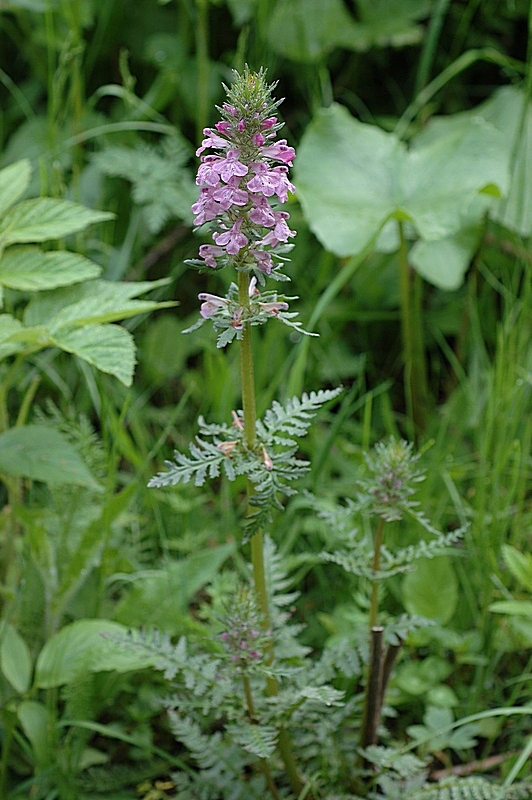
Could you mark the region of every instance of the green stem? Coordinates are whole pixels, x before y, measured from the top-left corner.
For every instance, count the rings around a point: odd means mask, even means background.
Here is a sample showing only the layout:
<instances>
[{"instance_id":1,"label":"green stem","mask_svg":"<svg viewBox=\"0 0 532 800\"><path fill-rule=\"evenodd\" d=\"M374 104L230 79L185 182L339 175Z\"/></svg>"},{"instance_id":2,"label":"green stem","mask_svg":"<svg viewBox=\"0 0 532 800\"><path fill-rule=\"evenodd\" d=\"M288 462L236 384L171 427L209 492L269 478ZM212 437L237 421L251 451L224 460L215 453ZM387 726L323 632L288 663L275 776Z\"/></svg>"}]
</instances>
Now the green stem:
<instances>
[{"instance_id":1,"label":"green stem","mask_svg":"<svg viewBox=\"0 0 532 800\"><path fill-rule=\"evenodd\" d=\"M242 404L244 419L244 433L246 445L252 451L256 446L256 401L251 326L246 320L243 325L243 332L240 349ZM265 571L263 547L263 533L259 530L252 537L250 543L255 592L261 613L263 629L269 631L271 627ZM289 735L285 728L279 730L278 749L284 764L285 770L293 792L298 796L305 787L297 769ZM249 306L249 290L250 278L248 272L238 272L238 296L240 306L244 309ZM266 691L269 697L277 696L279 689L275 677L271 676L267 678ZM266 655L266 662L273 660L273 643ZM255 489L249 480L247 490L249 499ZM306 796L307 800L314 800L310 791ZM251 504L249 504L249 512L253 511Z\"/></svg>"},{"instance_id":2,"label":"green stem","mask_svg":"<svg viewBox=\"0 0 532 800\"><path fill-rule=\"evenodd\" d=\"M257 723L259 722L256 711L251 688L251 684L248 675L243 674L242 678L248 713L250 720ZM270 793L275 800L280 800L280 796L276 785L275 784L267 759L261 757L260 762L260 767L262 771L269 789Z\"/></svg>"},{"instance_id":3,"label":"green stem","mask_svg":"<svg viewBox=\"0 0 532 800\"><path fill-rule=\"evenodd\" d=\"M428 400L428 387L422 321L422 278L416 273L412 274L408 257L408 248L402 221L398 221L398 227L400 240L399 257L402 341L405 372L404 378L406 407L410 430L409 436L412 440L425 429Z\"/></svg>"}]
</instances>

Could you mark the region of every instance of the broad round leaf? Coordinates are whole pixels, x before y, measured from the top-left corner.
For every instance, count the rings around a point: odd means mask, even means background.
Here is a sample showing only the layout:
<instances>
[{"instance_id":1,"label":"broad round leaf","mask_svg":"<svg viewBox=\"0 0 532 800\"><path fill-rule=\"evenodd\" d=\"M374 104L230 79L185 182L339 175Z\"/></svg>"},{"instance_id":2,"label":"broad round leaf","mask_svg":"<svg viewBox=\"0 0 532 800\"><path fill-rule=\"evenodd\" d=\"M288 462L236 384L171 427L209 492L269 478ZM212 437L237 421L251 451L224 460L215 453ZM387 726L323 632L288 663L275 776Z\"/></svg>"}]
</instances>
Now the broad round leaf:
<instances>
[{"instance_id":1,"label":"broad round leaf","mask_svg":"<svg viewBox=\"0 0 532 800\"><path fill-rule=\"evenodd\" d=\"M341 106L334 104L329 108L320 111L304 133L294 171L297 191L310 226L324 247L342 257L358 254L373 242L388 219L410 221L421 240L440 240L455 234L462 226L463 216L479 193L502 194L508 187L508 165L502 145L503 135L484 120L473 118L461 126L409 152L394 135L357 121Z\"/></svg>"}]
</instances>

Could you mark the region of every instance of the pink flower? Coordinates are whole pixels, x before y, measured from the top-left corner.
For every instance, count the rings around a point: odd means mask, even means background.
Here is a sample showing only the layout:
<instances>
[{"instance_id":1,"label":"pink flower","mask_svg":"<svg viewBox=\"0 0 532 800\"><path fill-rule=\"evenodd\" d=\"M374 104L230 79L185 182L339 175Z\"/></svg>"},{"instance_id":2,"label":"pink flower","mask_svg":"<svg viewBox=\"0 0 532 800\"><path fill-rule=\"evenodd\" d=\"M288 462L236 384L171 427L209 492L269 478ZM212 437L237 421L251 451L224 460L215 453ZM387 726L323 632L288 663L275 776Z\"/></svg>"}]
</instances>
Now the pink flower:
<instances>
[{"instance_id":1,"label":"pink flower","mask_svg":"<svg viewBox=\"0 0 532 800\"><path fill-rule=\"evenodd\" d=\"M227 254L236 255L244 247L248 244L248 238L239 230L242 224L243 218L239 217L230 230L216 233L213 234L213 238L217 245L226 249Z\"/></svg>"},{"instance_id":2,"label":"pink flower","mask_svg":"<svg viewBox=\"0 0 532 800\"><path fill-rule=\"evenodd\" d=\"M233 182L232 178L229 183L214 190L212 196L222 209L227 210L234 205L239 206L243 206L247 204L249 200L249 196L247 192L239 188L238 184Z\"/></svg>"},{"instance_id":3,"label":"pink flower","mask_svg":"<svg viewBox=\"0 0 532 800\"><path fill-rule=\"evenodd\" d=\"M204 138L200 147L196 151L196 156L199 157L204 150L211 147L217 149L222 149L228 147L229 143L223 138L210 129L206 128L202 131L206 138Z\"/></svg>"},{"instance_id":4,"label":"pink flower","mask_svg":"<svg viewBox=\"0 0 532 800\"><path fill-rule=\"evenodd\" d=\"M263 147L261 151L261 155L274 160L281 161L292 167L292 162L296 155L294 148L288 146L286 140L284 139L271 145Z\"/></svg>"},{"instance_id":5,"label":"pink flower","mask_svg":"<svg viewBox=\"0 0 532 800\"><path fill-rule=\"evenodd\" d=\"M204 259L206 266L216 269L218 265L217 266L216 258L224 254L224 248L214 245L205 244L200 246L199 250L199 254L202 259Z\"/></svg>"},{"instance_id":6,"label":"pink flower","mask_svg":"<svg viewBox=\"0 0 532 800\"><path fill-rule=\"evenodd\" d=\"M233 176L245 176L248 172L248 167L237 159L240 154L240 149L233 149L228 151L226 158L220 158L214 168L225 183L228 183Z\"/></svg>"},{"instance_id":7,"label":"pink flower","mask_svg":"<svg viewBox=\"0 0 532 800\"><path fill-rule=\"evenodd\" d=\"M228 304L228 300L219 296L206 293L201 293L197 296L199 300L203 301L200 310L201 316L205 319L211 318L219 309Z\"/></svg>"},{"instance_id":8,"label":"pink flower","mask_svg":"<svg viewBox=\"0 0 532 800\"><path fill-rule=\"evenodd\" d=\"M257 265L257 269L263 273L269 276L273 267L273 262L270 253L267 251L254 249L250 249L251 255L255 258Z\"/></svg>"},{"instance_id":9,"label":"pink flower","mask_svg":"<svg viewBox=\"0 0 532 800\"><path fill-rule=\"evenodd\" d=\"M280 311L288 310L289 306L287 302L281 301L275 301L271 302L258 303L261 310L273 315L278 315Z\"/></svg>"}]
</instances>

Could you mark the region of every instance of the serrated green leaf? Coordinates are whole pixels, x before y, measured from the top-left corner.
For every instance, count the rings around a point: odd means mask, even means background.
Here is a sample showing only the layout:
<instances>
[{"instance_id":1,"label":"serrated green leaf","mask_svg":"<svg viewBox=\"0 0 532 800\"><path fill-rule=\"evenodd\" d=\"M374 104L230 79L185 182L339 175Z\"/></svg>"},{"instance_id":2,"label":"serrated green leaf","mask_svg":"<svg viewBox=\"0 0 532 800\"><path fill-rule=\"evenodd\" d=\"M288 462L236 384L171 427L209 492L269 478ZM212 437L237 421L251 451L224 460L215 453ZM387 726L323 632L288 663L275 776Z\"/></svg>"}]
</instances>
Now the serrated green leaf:
<instances>
[{"instance_id":1,"label":"serrated green leaf","mask_svg":"<svg viewBox=\"0 0 532 800\"><path fill-rule=\"evenodd\" d=\"M0 434L0 471L10 475L25 477L35 480L58 484L75 484L99 489L99 486L72 445L62 433L44 425L33 424L14 428Z\"/></svg>"},{"instance_id":2,"label":"serrated green leaf","mask_svg":"<svg viewBox=\"0 0 532 800\"><path fill-rule=\"evenodd\" d=\"M109 325L89 325L78 329L61 331L54 336L54 343L62 349L78 356L101 371L115 376L126 386L130 386L132 382L135 363L135 345L133 337L126 329L120 326L108 324Z\"/></svg>"},{"instance_id":3,"label":"serrated green leaf","mask_svg":"<svg viewBox=\"0 0 532 800\"><path fill-rule=\"evenodd\" d=\"M0 245L5 246L19 243L40 242L60 238L79 231L94 223L111 219L113 215L107 212L89 209L83 206L67 201L50 198L38 198L21 202L5 214L0 223Z\"/></svg>"},{"instance_id":4,"label":"serrated green leaf","mask_svg":"<svg viewBox=\"0 0 532 800\"><path fill-rule=\"evenodd\" d=\"M19 694L24 694L30 687L32 668L31 654L25 641L11 624L0 620L0 667L4 676Z\"/></svg>"},{"instance_id":5,"label":"serrated green leaf","mask_svg":"<svg viewBox=\"0 0 532 800\"><path fill-rule=\"evenodd\" d=\"M123 672L145 668L152 665L157 658L152 654L120 647L107 636L124 638L129 630L119 623L103 619L83 619L66 626L46 642L37 660L34 683L37 688L51 688L72 682L89 672L112 671Z\"/></svg>"},{"instance_id":6,"label":"serrated green leaf","mask_svg":"<svg viewBox=\"0 0 532 800\"><path fill-rule=\"evenodd\" d=\"M27 188L29 184L31 173L31 165L28 159L23 159L0 170L0 215L4 214L13 204L17 202Z\"/></svg>"},{"instance_id":7,"label":"serrated green leaf","mask_svg":"<svg viewBox=\"0 0 532 800\"><path fill-rule=\"evenodd\" d=\"M508 162L503 145L503 135L488 123L475 117L462 127L410 151L393 135L353 119L344 107L334 104L318 113L304 134L294 172L296 185L309 225L326 248L342 257L358 254L374 241L387 221L394 218L410 221L421 240L436 240L451 236L461 228L463 212L486 186L497 185L504 194L508 185Z\"/></svg>"},{"instance_id":8,"label":"serrated green leaf","mask_svg":"<svg viewBox=\"0 0 532 800\"><path fill-rule=\"evenodd\" d=\"M25 325L35 325L44 324L54 333L66 327L93 325L116 321L160 308L174 306L174 302L139 301L134 299L141 294L168 283L168 278L151 282L119 282L96 280L41 293L32 298L25 311L24 319Z\"/></svg>"},{"instance_id":9,"label":"serrated green leaf","mask_svg":"<svg viewBox=\"0 0 532 800\"><path fill-rule=\"evenodd\" d=\"M10 288L25 291L49 290L54 288L73 284L95 278L101 273L101 267L83 256L66 251L44 252L38 248L21 246L11 248L6 251L0 260L0 283Z\"/></svg>"}]
</instances>

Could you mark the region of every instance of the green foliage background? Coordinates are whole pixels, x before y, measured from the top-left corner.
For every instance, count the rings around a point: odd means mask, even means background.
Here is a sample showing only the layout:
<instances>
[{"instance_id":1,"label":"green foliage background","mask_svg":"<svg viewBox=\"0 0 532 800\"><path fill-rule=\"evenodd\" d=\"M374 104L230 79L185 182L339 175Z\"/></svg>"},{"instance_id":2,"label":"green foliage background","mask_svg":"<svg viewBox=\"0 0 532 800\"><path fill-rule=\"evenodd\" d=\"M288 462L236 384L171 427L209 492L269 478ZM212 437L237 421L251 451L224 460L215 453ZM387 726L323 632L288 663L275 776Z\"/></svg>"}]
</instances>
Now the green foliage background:
<instances>
[{"instance_id":1,"label":"green foliage background","mask_svg":"<svg viewBox=\"0 0 532 800\"><path fill-rule=\"evenodd\" d=\"M364 467L363 449L387 435L416 437L428 474L419 499L443 531L470 524L462 545L387 583L385 615L406 611L434 622L411 633L388 696L393 735L441 758L444 765L522 750L529 727L527 717L486 716L467 731L450 731L456 717L530 703L531 587L532 200L531 11L526 0L3 0L0 4L0 224L2 311L0 318L0 465L2 513L1 730L0 793L2 797L130 800L143 782L149 799L156 778L185 767L158 704L165 685L136 651L119 652L97 632L118 636L128 628L156 627L172 635L205 636L206 591L214 605L229 563L244 576L247 562L237 546L245 503L241 483L148 491L146 484L175 449L186 451L200 416L225 425L240 402L236 348L221 352L207 328L182 336L198 315L198 291L223 293L225 276L185 270L206 236L193 232L190 205L196 198L194 153L205 127L214 123L232 69L265 67L283 98L284 135L297 150L290 224L298 231L290 269L302 326L320 335L311 341L276 325L265 326L255 340L259 413L300 393L345 387L301 448L313 467L302 483L331 505L339 498L353 498ZM367 584L314 557L335 545L334 532L300 496L275 518L273 536L300 595L296 610L304 644L319 651L357 628L367 612ZM19 209L37 209L41 225L47 209L78 209L72 221L14 236ZM404 523L394 525L391 544L411 545L416 533ZM468 796L492 797L480 778Z\"/></svg>"}]
</instances>

